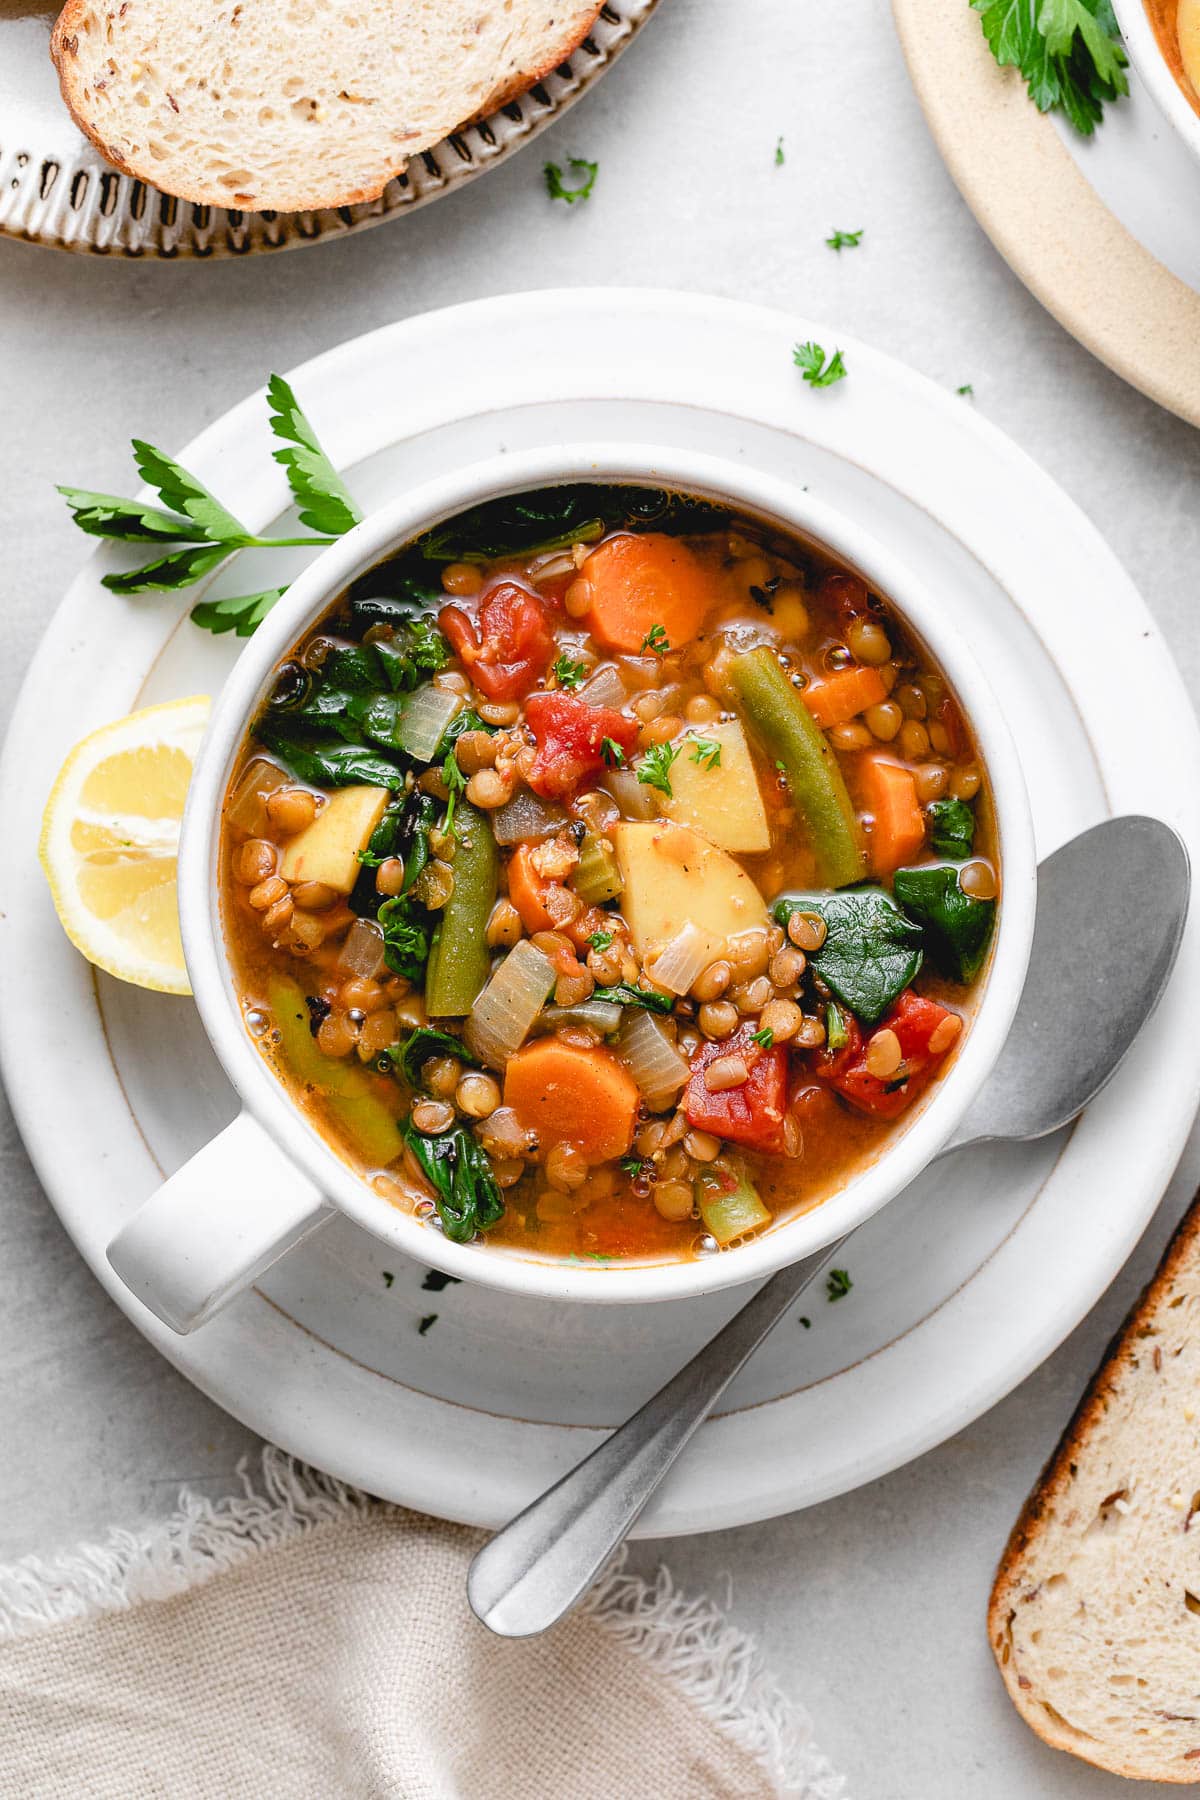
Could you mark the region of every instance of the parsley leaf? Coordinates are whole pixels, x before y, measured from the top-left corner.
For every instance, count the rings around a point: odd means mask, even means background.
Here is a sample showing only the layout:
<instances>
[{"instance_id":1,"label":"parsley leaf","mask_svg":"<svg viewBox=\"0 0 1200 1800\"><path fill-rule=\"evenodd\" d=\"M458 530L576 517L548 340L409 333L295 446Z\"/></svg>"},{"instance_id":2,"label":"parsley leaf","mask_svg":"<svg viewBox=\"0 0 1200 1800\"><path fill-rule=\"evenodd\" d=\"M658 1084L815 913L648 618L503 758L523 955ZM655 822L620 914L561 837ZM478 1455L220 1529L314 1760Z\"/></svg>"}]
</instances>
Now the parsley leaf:
<instances>
[{"instance_id":1,"label":"parsley leaf","mask_svg":"<svg viewBox=\"0 0 1200 1800\"><path fill-rule=\"evenodd\" d=\"M300 522L318 532L339 536L361 521L362 516L343 481L321 447L313 429L288 383L279 375L270 376L267 386L271 430L290 446L272 452L274 459L284 467L290 488L300 508Z\"/></svg>"},{"instance_id":2,"label":"parsley leaf","mask_svg":"<svg viewBox=\"0 0 1200 1800\"><path fill-rule=\"evenodd\" d=\"M637 769L637 779L642 784L658 790L668 797L673 797L670 779L670 769L681 752L681 747L667 743L660 743L653 746L645 752Z\"/></svg>"},{"instance_id":3,"label":"parsley leaf","mask_svg":"<svg viewBox=\"0 0 1200 1800\"><path fill-rule=\"evenodd\" d=\"M710 770L721 766L721 742L711 739L699 738L694 740L694 748L690 761Z\"/></svg>"},{"instance_id":4,"label":"parsley leaf","mask_svg":"<svg viewBox=\"0 0 1200 1800\"><path fill-rule=\"evenodd\" d=\"M428 1269L421 1284L422 1291L442 1292L447 1286L461 1284L461 1278L454 1277L440 1270Z\"/></svg>"},{"instance_id":5,"label":"parsley leaf","mask_svg":"<svg viewBox=\"0 0 1200 1800\"><path fill-rule=\"evenodd\" d=\"M632 1154L620 1159L619 1168L633 1179L640 1177L643 1173L651 1168L649 1160Z\"/></svg>"},{"instance_id":6,"label":"parsley leaf","mask_svg":"<svg viewBox=\"0 0 1200 1800\"><path fill-rule=\"evenodd\" d=\"M801 369L804 382L815 388L826 388L845 378L848 372L840 349L836 349L828 360L823 347L812 341L794 345L793 359L796 366Z\"/></svg>"},{"instance_id":7,"label":"parsley leaf","mask_svg":"<svg viewBox=\"0 0 1200 1800\"><path fill-rule=\"evenodd\" d=\"M78 527L91 535L138 542L194 541L196 533L193 523L136 501L97 492L61 485L56 489L67 501Z\"/></svg>"},{"instance_id":8,"label":"parsley leaf","mask_svg":"<svg viewBox=\"0 0 1200 1800\"><path fill-rule=\"evenodd\" d=\"M437 1320L439 1315L436 1313L432 1313L421 1318L418 1325L418 1334L424 1336Z\"/></svg>"},{"instance_id":9,"label":"parsley leaf","mask_svg":"<svg viewBox=\"0 0 1200 1800\"><path fill-rule=\"evenodd\" d=\"M1030 98L1042 113L1061 109L1078 132L1089 136L1102 118L1104 104L1128 93L1127 59L1109 0L971 0L972 7L980 14L982 30L992 54L1001 66L1016 66L1025 80Z\"/></svg>"},{"instance_id":10,"label":"parsley leaf","mask_svg":"<svg viewBox=\"0 0 1200 1800\"><path fill-rule=\"evenodd\" d=\"M751 1041L763 1049L768 1050L773 1047L774 1039L773 1031L769 1028L763 1027L752 1034Z\"/></svg>"},{"instance_id":11,"label":"parsley leaf","mask_svg":"<svg viewBox=\"0 0 1200 1800\"><path fill-rule=\"evenodd\" d=\"M251 541L251 536L241 522L224 507L198 479L162 451L140 439L133 439L132 444L136 466L146 484L156 490L166 507L189 518L198 529L195 535L231 546Z\"/></svg>"},{"instance_id":12,"label":"parsley leaf","mask_svg":"<svg viewBox=\"0 0 1200 1800\"><path fill-rule=\"evenodd\" d=\"M249 637L287 590L282 587L247 595L199 603L191 612L192 621L200 627L218 635L232 631L240 638Z\"/></svg>"},{"instance_id":13,"label":"parsley leaf","mask_svg":"<svg viewBox=\"0 0 1200 1800\"><path fill-rule=\"evenodd\" d=\"M832 1269L827 1278L827 1297L830 1302L836 1301L846 1296L852 1289L853 1283L846 1269Z\"/></svg>"},{"instance_id":14,"label":"parsley leaf","mask_svg":"<svg viewBox=\"0 0 1200 1800\"><path fill-rule=\"evenodd\" d=\"M969 383L964 383L955 389L956 395L963 397L974 397L974 391L973 384Z\"/></svg>"},{"instance_id":15,"label":"parsley leaf","mask_svg":"<svg viewBox=\"0 0 1200 1800\"><path fill-rule=\"evenodd\" d=\"M602 759L606 766L618 768L625 766L626 758L623 748L614 740L610 737L604 737L601 742L601 753Z\"/></svg>"},{"instance_id":16,"label":"parsley leaf","mask_svg":"<svg viewBox=\"0 0 1200 1800\"><path fill-rule=\"evenodd\" d=\"M128 595L154 590L169 590L192 585L223 562L231 552L224 544L201 543L179 549L130 571L105 574L101 583L111 592Z\"/></svg>"},{"instance_id":17,"label":"parsley leaf","mask_svg":"<svg viewBox=\"0 0 1200 1800\"><path fill-rule=\"evenodd\" d=\"M581 684L587 672L587 664L581 661L574 661L563 651L554 662L552 672L560 688L572 690L577 689Z\"/></svg>"},{"instance_id":18,"label":"parsley leaf","mask_svg":"<svg viewBox=\"0 0 1200 1800\"><path fill-rule=\"evenodd\" d=\"M665 627L660 623L654 623L642 641L641 651L649 651L660 658L666 655L671 648Z\"/></svg>"},{"instance_id":19,"label":"parsley leaf","mask_svg":"<svg viewBox=\"0 0 1200 1800\"><path fill-rule=\"evenodd\" d=\"M858 247L864 234L865 227L854 231L842 231L835 228L825 242L828 247L839 252L844 248Z\"/></svg>"},{"instance_id":20,"label":"parsley leaf","mask_svg":"<svg viewBox=\"0 0 1200 1800\"><path fill-rule=\"evenodd\" d=\"M783 147L784 140L781 134L777 141L774 154L774 162L776 166L782 166L785 162L785 155Z\"/></svg>"},{"instance_id":21,"label":"parsley leaf","mask_svg":"<svg viewBox=\"0 0 1200 1800\"><path fill-rule=\"evenodd\" d=\"M590 947L598 952L603 952L610 948L614 940L614 933L606 930L596 930L587 940Z\"/></svg>"},{"instance_id":22,"label":"parsley leaf","mask_svg":"<svg viewBox=\"0 0 1200 1800\"><path fill-rule=\"evenodd\" d=\"M549 196L573 206L578 201L586 201L591 195L598 172L598 163L577 157L569 157L566 165L579 179L575 187L565 185L563 168L558 163L548 162L544 165L544 175Z\"/></svg>"}]
</instances>

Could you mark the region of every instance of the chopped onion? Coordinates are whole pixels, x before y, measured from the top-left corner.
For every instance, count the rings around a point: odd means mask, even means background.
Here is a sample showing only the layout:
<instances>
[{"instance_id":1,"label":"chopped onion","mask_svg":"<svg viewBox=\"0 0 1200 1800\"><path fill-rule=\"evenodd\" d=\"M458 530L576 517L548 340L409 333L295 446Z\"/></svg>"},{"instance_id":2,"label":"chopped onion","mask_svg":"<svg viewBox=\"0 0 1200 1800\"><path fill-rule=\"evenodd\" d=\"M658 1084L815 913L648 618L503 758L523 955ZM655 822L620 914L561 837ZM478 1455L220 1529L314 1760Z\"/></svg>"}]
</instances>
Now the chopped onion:
<instances>
[{"instance_id":1,"label":"chopped onion","mask_svg":"<svg viewBox=\"0 0 1200 1800\"><path fill-rule=\"evenodd\" d=\"M492 813L491 822L496 843L503 845L526 841L543 841L557 834L569 821L566 809L540 798L528 789L521 789L507 802Z\"/></svg>"},{"instance_id":2,"label":"chopped onion","mask_svg":"<svg viewBox=\"0 0 1200 1800\"><path fill-rule=\"evenodd\" d=\"M372 980L384 964L384 934L377 922L360 918L351 927L337 959L336 968L356 977Z\"/></svg>"},{"instance_id":3,"label":"chopped onion","mask_svg":"<svg viewBox=\"0 0 1200 1800\"><path fill-rule=\"evenodd\" d=\"M398 719L395 733L397 746L417 760L428 761L432 759L447 727L463 707L464 701L461 694L437 688L430 684L419 688L408 698Z\"/></svg>"},{"instance_id":4,"label":"chopped onion","mask_svg":"<svg viewBox=\"0 0 1200 1800\"><path fill-rule=\"evenodd\" d=\"M592 705L619 709L625 704L627 697L626 689L619 673L614 665L609 664L599 669L579 690L579 697Z\"/></svg>"},{"instance_id":5,"label":"chopped onion","mask_svg":"<svg viewBox=\"0 0 1200 1800\"><path fill-rule=\"evenodd\" d=\"M689 921L674 937L668 940L653 960L646 963L645 972L655 986L677 995L687 994L702 970L722 954L726 946L726 940Z\"/></svg>"},{"instance_id":6,"label":"chopped onion","mask_svg":"<svg viewBox=\"0 0 1200 1800\"><path fill-rule=\"evenodd\" d=\"M544 583L575 572L575 563L571 554L557 552L535 559L529 566L530 578L535 586L540 586Z\"/></svg>"},{"instance_id":7,"label":"chopped onion","mask_svg":"<svg viewBox=\"0 0 1200 1800\"><path fill-rule=\"evenodd\" d=\"M572 1006L553 1006L545 1008L536 1022L536 1030L549 1032L564 1026L581 1026L590 1027L602 1036L609 1036L619 1028L624 1010L619 1004L605 1001L585 1001Z\"/></svg>"},{"instance_id":8,"label":"chopped onion","mask_svg":"<svg viewBox=\"0 0 1200 1800\"><path fill-rule=\"evenodd\" d=\"M618 805L623 817L636 820L647 820L657 816L657 808L653 790L647 785L640 782L634 772L629 770L613 770L606 777L605 786Z\"/></svg>"},{"instance_id":9,"label":"chopped onion","mask_svg":"<svg viewBox=\"0 0 1200 1800\"><path fill-rule=\"evenodd\" d=\"M262 830L264 822L263 809L266 796L289 783L290 778L277 765L262 758L255 758L244 773L226 807L226 820L231 826L256 834Z\"/></svg>"},{"instance_id":10,"label":"chopped onion","mask_svg":"<svg viewBox=\"0 0 1200 1800\"><path fill-rule=\"evenodd\" d=\"M527 939L519 941L499 965L474 1003L464 1033L468 1048L482 1061L501 1070L525 1039L555 983L555 971L548 958Z\"/></svg>"},{"instance_id":11,"label":"chopped onion","mask_svg":"<svg viewBox=\"0 0 1200 1800\"><path fill-rule=\"evenodd\" d=\"M648 1012L628 1009L617 1042L617 1051L642 1093L648 1107L653 1111L662 1110L674 1100L690 1073L688 1063L671 1041L659 1020Z\"/></svg>"}]
</instances>

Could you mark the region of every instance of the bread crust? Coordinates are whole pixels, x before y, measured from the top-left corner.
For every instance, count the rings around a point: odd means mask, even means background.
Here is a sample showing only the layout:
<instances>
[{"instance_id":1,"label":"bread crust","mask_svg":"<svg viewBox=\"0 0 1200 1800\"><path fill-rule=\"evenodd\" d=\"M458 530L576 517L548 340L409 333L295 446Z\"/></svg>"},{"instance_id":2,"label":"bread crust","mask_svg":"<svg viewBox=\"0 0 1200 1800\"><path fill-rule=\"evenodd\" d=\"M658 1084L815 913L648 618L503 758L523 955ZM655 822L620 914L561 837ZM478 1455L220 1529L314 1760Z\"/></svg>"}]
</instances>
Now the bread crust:
<instances>
[{"instance_id":1,"label":"bread crust","mask_svg":"<svg viewBox=\"0 0 1200 1800\"><path fill-rule=\"evenodd\" d=\"M174 180L169 188L162 186L161 173L151 161L132 163L101 135L80 99L74 64L79 19L89 8L89 0L67 0L50 34L50 55L56 70L64 103L80 131L116 170L187 203L223 209L297 213L340 208L377 200L391 181L404 172L410 158L402 154L373 181L357 188L324 192L314 186L300 201L286 208L271 206L269 196L232 194L203 183ZM570 57L592 30L605 0L584 0L582 7L573 7L564 36L533 72L521 74L502 87L479 108L445 135L461 130L518 99Z\"/></svg>"},{"instance_id":2,"label":"bread crust","mask_svg":"<svg viewBox=\"0 0 1200 1800\"><path fill-rule=\"evenodd\" d=\"M1156 1761L1149 1745L1145 1762L1135 1763L1092 1739L1090 1748L1080 1744L1077 1736L1059 1728L1020 1675L1011 1653L1011 1622L1026 1582L1026 1562L1051 1511L1064 1499L1075 1478L1074 1468L1087 1450L1089 1438L1121 1392L1122 1382L1134 1377L1136 1350L1184 1271L1200 1264L1200 1197L1198 1193L1173 1234L1154 1273L1109 1344L1101 1362L1023 1506L1000 1558L989 1601L987 1620L992 1651L1012 1702L1035 1734L1053 1748L1064 1750L1093 1766L1126 1778L1189 1785L1200 1784L1200 1758L1184 1773L1176 1762Z\"/></svg>"}]
</instances>

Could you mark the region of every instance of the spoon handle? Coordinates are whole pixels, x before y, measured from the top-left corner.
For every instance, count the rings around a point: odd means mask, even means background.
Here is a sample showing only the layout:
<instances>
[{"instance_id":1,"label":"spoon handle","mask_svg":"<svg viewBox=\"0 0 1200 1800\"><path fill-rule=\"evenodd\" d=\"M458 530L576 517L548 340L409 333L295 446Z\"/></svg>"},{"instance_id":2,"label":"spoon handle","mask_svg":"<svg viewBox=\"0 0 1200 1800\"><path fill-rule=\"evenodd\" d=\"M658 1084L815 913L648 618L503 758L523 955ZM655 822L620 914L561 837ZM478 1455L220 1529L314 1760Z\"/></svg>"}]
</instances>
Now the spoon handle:
<instances>
[{"instance_id":1,"label":"spoon handle","mask_svg":"<svg viewBox=\"0 0 1200 1800\"><path fill-rule=\"evenodd\" d=\"M468 1574L468 1598L476 1616L498 1635L521 1638L546 1630L573 1607L619 1546L685 1446L753 1352L813 1278L847 1241L844 1237L771 1277L725 1327L629 1420L499 1532L475 1556Z\"/></svg>"}]
</instances>

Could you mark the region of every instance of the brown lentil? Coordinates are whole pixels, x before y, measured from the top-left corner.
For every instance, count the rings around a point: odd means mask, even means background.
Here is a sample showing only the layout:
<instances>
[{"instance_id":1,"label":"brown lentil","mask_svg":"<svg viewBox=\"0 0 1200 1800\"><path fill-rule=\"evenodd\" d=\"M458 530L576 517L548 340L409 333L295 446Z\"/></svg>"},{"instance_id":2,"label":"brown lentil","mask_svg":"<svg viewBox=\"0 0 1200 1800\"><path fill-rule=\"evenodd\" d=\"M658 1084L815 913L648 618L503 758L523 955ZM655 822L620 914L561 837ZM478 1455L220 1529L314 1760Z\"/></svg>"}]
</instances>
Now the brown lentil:
<instances>
[{"instance_id":1,"label":"brown lentil","mask_svg":"<svg viewBox=\"0 0 1200 1800\"><path fill-rule=\"evenodd\" d=\"M861 615L851 621L846 632L847 645L860 663L878 667L890 661L892 650L886 629L881 623L867 616Z\"/></svg>"},{"instance_id":2,"label":"brown lentil","mask_svg":"<svg viewBox=\"0 0 1200 1800\"><path fill-rule=\"evenodd\" d=\"M356 975L343 983L338 994L338 1003L347 1010L354 1009L366 1014L379 1010L385 1003L383 988L377 981Z\"/></svg>"},{"instance_id":3,"label":"brown lentil","mask_svg":"<svg viewBox=\"0 0 1200 1800\"><path fill-rule=\"evenodd\" d=\"M442 584L444 591L456 597L469 597L479 592L483 585L483 572L476 566L462 562L448 564L442 571Z\"/></svg>"},{"instance_id":4,"label":"brown lentil","mask_svg":"<svg viewBox=\"0 0 1200 1800\"><path fill-rule=\"evenodd\" d=\"M347 1019L345 1013L331 1012L322 1022L317 1033L317 1044L322 1053L332 1058L340 1058L348 1055L353 1051L359 1030Z\"/></svg>"},{"instance_id":5,"label":"brown lentil","mask_svg":"<svg viewBox=\"0 0 1200 1800\"><path fill-rule=\"evenodd\" d=\"M701 1030L708 1039L718 1040L727 1037L736 1029L739 1019L737 1008L729 1002L719 1001L702 1005L699 1010L698 1023Z\"/></svg>"},{"instance_id":6,"label":"brown lentil","mask_svg":"<svg viewBox=\"0 0 1200 1800\"><path fill-rule=\"evenodd\" d=\"M571 618L579 619L586 615L591 606L591 585L586 579L580 577L570 583L564 594L564 609Z\"/></svg>"},{"instance_id":7,"label":"brown lentil","mask_svg":"<svg viewBox=\"0 0 1200 1800\"><path fill-rule=\"evenodd\" d=\"M441 1100L422 1098L415 1103L412 1110L412 1122L415 1128L425 1135L439 1135L449 1129L454 1123L455 1115L453 1107Z\"/></svg>"},{"instance_id":8,"label":"brown lentil","mask_svg":"<svg viewBox=\"0 0 1200 1800\"><path fill-rule=\"evenodd\" d=\"M807 958L803 952L792 947L778 949L772 957L768 969L768 974L772 983L778 988L790 988L799 982L805 971L807 964Z\"/></svg>"},{"instance_id":9,"label":"brown lentil","mask_svg":"<svg viewBox=\"0 0 1200 1800\"><path fill-rule=\"evenodd\" d=\"M272 875L257 884L247 896L248 903L254 910L265 911L290 894L288 884L279 875Z\"/></svg>"},{"instance_id":10,"label":"brown lentil","mask_svg":"<svg viewBox=\"0 0 1200 1800\"><path fill-rule=\"evenodd\" d=\"M706 966L692 984L691 992L695 999L703 1003L717 1000L724 994L731 982L733 973L731 963L720 959Z\"/></svg>"},{"instance_id":11,"label":"brown lentil","mask_svg":"<svg viewBox=\"0 0 1200 1800\"><path fill-rule=\"evenodd\" d=\"M266 803L267 814L272 824L284 835L295 835L313 822L317 811L317 801L315 795L305 789L294 787L284 787L276 790L268 796Z\"/></svg>"},{"instance_id":12,"label":"brown lentil","mask_svg":"<svg viewBox=\"0 0 1200 1800\"><path fill-rule=\"evenodd\" d=\"M573 1192L581 1187L587 1176L588 1170L587 1162L581 1150L575 1146L564 1143L553 1146L547 1155L545 1167L546 1179L552 1187L561 1192Z\"/></svg>"},{"instance_id":13,"label":"brown lentil","mask_svg":"<svg viewBox=\"0 0 1200 1800\"><path fill-rule=\"evenodd\" d=\"M486 935L488 945L492 948L509 948L516 944L524 933L520 917L515 906L508 899L500 899L496 903L489 918Z\"/></svg>"},{"instance_id":14,"label":"brown lentil","mask_svg":"<svg viewBox=\"0 0 1200 1800\"><path fill-rule=\"evenodd\" d=\"M653 1203L660 1216L671 1221L682 1221L691 1215L694 1205L694 1196L692 1187L681 1179L656 1182L652 1191Z\"/></svg>"},{"instance_id":15,"label":"brown lentil","mask_svg":"<svg viewBox=\"0 0 1200 1800\"><path fill-rule=\"evenodd\" d=\"M916 762L928 757L930 753L930 740L924 725L914 718L907 718L898 735L898 746L905 759Z\"/></svg>"},{"instance_id":16,"label":"brown lentil","mask_svg":"<svg viewBox=\"0 0 1200 1800\"><path fill-rule=\"evenodd\" d=\"M482 768L468 779L464 796L473 805L484 810L493 810L505 804L511 796L513 783L494 768Z\"/></svg>"},{"instance_id":17,"label":"brown lentil","mask_svg":"<svg viewBox=\"0 0 1200 1800\"><path fill-rule=\"evenodd\" d=\"M997 893L997 885L995 875L989 863L981 860L975 860L964 865L959 874L959 887L963 893L976 900L993 900Z\"/></svg>"},{"instance_id":18,"label":"brown lentil","mask_svg":"<svg viewBox=\"0 0 1200 1800\"><path fill-rule=\"evenodd\" d=\"M499 726L510 726L516 723L520 715L520 707L516 702L488 700L479 702L476 710L481 718L487 723Z\"/></svg>"},{"instance_id":19,"label":"brown lentil","mask_svg":"<svg viewBox=\"0 0 1200 1800\"><path fill-rule=\"evenodd\" d=\"M394 897L400 893L404 885L405 867L403 860L398 857L389 857L382 862L376 871L375 884L377 892L388 897Z\"/></svg>"},{"instance_id":20,"label":"brown lentil","mask_svg":"<svg viewBox=\"0 0 1200 1800\"><path fill-rule=\"evenodd\" d=\"M262 839L250 839L240 847L235 857L235 874L243 884L254 886L268 879L276 868L277 852L274 844Z\"/></svg>"},{"instance_id":21,"label":"brown lentil","mask_svg":"<svg viewBox=\"0 0 1200 1800\"><path fill-rule=\"evenodd\" d=\"M804 1015L795 1002L787 999L771 999L762 1009L758 1028L771 1031L773 1044L789 1043L795 1037L803 1025Z\"/></svg>"},{"instance_id":22,"label":"brown lentil","mask_svg":"<svg viewBox=\"0 0 1200 1800\"><path fill-rule=\"evenodd\" d=\"M745 1058L738 1053L717 1058L705 1067L703 1074L705 1088L710 1092L722 1092L744 1084L748 1077L749 1071Z\"/></svg>"},{"instance_id":23,"label":"brown lentil","mask_svg":"<svg viewBox=\"0 0 1200 1800\"><path fill-rule=\"evenodd\" d=\"M485 1118L494 1113L501 1103L501 1090L497 1080L484 1072L468 1071L461 1076L456 1090L456 1103L459 1109L469 1117L475 1119Z\"/></svg>"},{"instance_id":24,"label":"brown lentil","mask_svg":"<svg viewBox=\"0 0 1200 1800\"><path fill-rule=\"evenodd\" d=\"M864 1059L867 1072L876 1079L887 1082L896 1075L903 1060L903 1052L896 1032L887 1027L875 1032L868 1041Z\"/></svg>"},{"instance_id":25,"label":"brown lentil","mask_svg":"<svg viewBox=\"0 0 1200 1800\"><path fill-rule=\"evenodd\" d=\"M904 716L900 708L895 702L888 700L867 708L863 715L865 725L877 740L888 742L895 738L902 727Z\"/></svg>"},{"instance_id":26,"label":"brown lentil","mask_svg":"<svg viewBox=\"0 0 1200 1800\"><path fill-rule=\"evenodd\" d=\"M960 1016L951 1012L939 1023L929 1038L928 1047L929 1053L936 1056L943 1054L958 1038L962 1030L963 1022Z\"/></svg>"},{"instance_id":27,"label":"brown lentil","mask_svg":"<svg viewBox=\"0 0 1200 1800\"><path fill-rule=\"evenodd\" d=\"M824 943L827 929L824 921L818 914L803 912L793 912L789 918L787 926L787 935L794 946L810 955L818 952Z\"/></svg>"},{"instance_id":28,"label":"brown lentil","mask_svg":"<svg viewBox=\"0 0 1200 1800\"><path fill-rule=\"evenodd\" d=\"M339 898L337 890L324 883L313 881L298 883L292 890L292 898L297 906L309 912L320 912L328 910Z\"/></svg>"},{"instance_id":29,"label":"brown lentil","mask_svg":"<svg viewBox=\"0 0 1200 1800\"><path fill-rule=\"evenodd\" d=\"M972 800L978 794L981 784L981 776L977 767L971 765L956 769L951 773L950 786L953 797L964 802Z\"/></svg>"}]
</instances>

